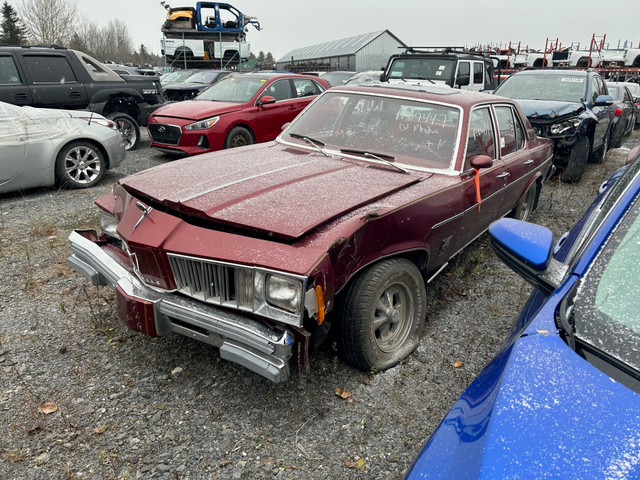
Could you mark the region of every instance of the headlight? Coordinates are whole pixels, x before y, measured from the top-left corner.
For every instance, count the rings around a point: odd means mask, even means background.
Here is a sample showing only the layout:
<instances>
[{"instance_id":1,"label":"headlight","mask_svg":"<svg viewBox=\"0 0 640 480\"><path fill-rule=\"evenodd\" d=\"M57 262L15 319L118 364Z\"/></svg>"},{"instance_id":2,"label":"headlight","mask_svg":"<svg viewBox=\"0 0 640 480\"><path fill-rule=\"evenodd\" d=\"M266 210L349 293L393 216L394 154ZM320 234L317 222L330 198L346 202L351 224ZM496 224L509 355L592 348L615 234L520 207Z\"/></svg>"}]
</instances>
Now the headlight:
<instances>
[{"instance_id":1,"label":"headlight","mask_svg":"<svg viewBox=\"0 0 640 480\"><path fill-rule=\"evenodd\" d=\"M302 296L302 283L299 279L285 277L273 274L268 274L266 281L266 300L272 305L294 313L300 311Z\"/></svg>"},{"instance_id":2,"label":"headlight","mask_svg":"<svg viewBox=\"0 0 640 480\"><path fill-rule=\"evenodd\" d=\"M114 238L119 239L116 229L119 222L116 217L100 209L99 219L101 231L106 235Z\"/></svg>"},{"instance_id":3,"label":"headlight","mask_svg":"<svg viewBox=\"0 0 640 480\"><path fill-rule=\"evenodd\" d=\"M219 121L219 116L214 117L203 120L184 126L185 130L203 130L208 129L215 125Z\"/></svg>"},{"instance_id":4,"label":"headlight","mask_svg":"<svg viewBox=\"0 0 640 480\"><path fill-rule=\"evenodd\" d=\"M573 129L577 129L583 120L579 118L572 118L558 123L554 123L551 127L549 132L553 135L557 135L565 133Z\"/></svg>"}]
</instances>

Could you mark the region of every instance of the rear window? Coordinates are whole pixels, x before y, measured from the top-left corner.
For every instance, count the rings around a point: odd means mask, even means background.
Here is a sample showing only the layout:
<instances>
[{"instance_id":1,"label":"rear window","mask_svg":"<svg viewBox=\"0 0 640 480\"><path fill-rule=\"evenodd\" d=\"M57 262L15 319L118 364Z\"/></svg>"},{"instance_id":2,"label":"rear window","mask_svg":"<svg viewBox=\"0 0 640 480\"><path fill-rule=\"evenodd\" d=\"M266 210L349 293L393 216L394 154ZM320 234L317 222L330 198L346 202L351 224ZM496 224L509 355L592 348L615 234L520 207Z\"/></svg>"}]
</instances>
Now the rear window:
<instances>
[{"instance_id":1,"label":"rear window","mask_svg":"<svg viewBox=\"0 0 640 480\"><path fill-rule=\"evenodd\" d=\"M64 56L50 55L24 55L23 60L32 77L33 83L37 84L48 83L78 83L73 71L67 60Z\"/></svg>"}]
</instances>

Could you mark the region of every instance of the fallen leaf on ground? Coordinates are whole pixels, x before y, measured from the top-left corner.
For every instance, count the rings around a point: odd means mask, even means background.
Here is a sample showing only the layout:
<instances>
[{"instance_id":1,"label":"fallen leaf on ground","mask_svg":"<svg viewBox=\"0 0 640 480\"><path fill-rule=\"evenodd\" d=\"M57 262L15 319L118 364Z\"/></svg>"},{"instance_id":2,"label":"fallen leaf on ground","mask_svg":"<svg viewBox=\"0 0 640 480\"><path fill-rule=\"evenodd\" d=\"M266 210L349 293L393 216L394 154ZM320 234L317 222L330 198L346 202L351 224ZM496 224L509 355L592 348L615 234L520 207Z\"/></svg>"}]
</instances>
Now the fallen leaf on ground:
<instances>
[{"instance_id":1,"label":"fallen leaf on ground","mask_svg":"<svg viewBox=\"0 0 640 480\"><path fill-rule=\"evenodd\" d=\"M463 366L463 363L460 361L456 361L453 363L453 367L455 368L459 368Z\"/></svg>"},{"instance_id":2,"label":"fallen leaf on ground","mask_svg":"<svg viewBox=\"0 0 640 480\"><path fill-rule=\"evenodd\" d=\"M351 393L347 391L342 388L338 387L339 388L334 389L334 394L344 399L347 399L351 397Z\"/></svg>"},{"instance_id":3,"label":"fallen leaf on ground","mask_svg":"<svg viewBox=\"0 0 640 480\"><path fill-rule=\"evenodd\" d=\"M97 434L101 434L105 432L107 427L105 426L94 427L94 432Z\"/></svg>"},{"instance_id":4,"label":"fallen leaf on ground","mask_svg":"<svg viewBox=\"0 0 640 480\"><path fill-rule=\"evenodd\" d=\"M40 407L39 412L45 415L55 413L58 409L58 405L53 402L46 402Z\"/></svg>"}]
</instances>

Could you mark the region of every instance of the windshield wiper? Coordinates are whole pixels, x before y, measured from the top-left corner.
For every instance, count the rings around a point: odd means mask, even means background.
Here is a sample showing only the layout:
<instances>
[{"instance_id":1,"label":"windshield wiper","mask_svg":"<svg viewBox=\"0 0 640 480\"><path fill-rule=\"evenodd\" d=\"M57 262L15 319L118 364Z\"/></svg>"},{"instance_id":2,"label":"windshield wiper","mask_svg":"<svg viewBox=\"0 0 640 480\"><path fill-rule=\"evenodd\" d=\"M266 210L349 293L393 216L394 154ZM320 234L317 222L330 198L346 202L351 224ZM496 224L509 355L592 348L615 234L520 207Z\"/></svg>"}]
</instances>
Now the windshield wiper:
<instances>
[{"instance_id":1,"label":"windshield wiper","mask_svg":"<svg viewBox=\"0 0 640 480\"><path fill-rule=\"evenodd\" d=\"M390 161L395 159L395 157L387 154L379 153L375 153L361 150L351 149L340 149L340 152L343 153L361 155L367 158L372 158L384 163L404 173L409 173L409 171L395 164Z\"/></svg>"},{"instance_id":2,"label":"windshield wiper","mask_svg":"<svg viewBox=\"0 0 640 480\"><path fill-rule=\"evenodd\" d=\"M321 153L328 157L330 156L323 148L326 144L321 141L308 136L295 133L288 133L291 137L304 140L305 141L317 149Z\"/></svg>"}]
</instances>

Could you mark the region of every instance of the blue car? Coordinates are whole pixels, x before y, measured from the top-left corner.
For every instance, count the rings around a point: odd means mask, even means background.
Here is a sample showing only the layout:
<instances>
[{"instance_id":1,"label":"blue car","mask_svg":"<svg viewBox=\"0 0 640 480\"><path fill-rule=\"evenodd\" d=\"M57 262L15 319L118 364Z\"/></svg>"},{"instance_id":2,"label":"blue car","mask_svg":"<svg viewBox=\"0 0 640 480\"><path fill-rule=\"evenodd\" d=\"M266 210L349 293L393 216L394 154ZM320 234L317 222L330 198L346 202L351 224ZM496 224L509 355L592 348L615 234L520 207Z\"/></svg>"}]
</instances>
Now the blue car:
<instances>
[{"instance_id":1,"label":"blue car","mask_svg":"<svg viewBox=\"0 0 640 480\"><path fill-rule=\"evenodd\" d=\"M492 246L502 260L535 287L512 331L499 353L462 394L431 437L407 474L408 479L436 478L455 479L640 479L640 146L629 153L627 166L613 175L601 188L601 192L582 218L554 249L552 233L547 228L512 219L503 219L493 223L489 230Z\"/></svg>"}]
</instances>

